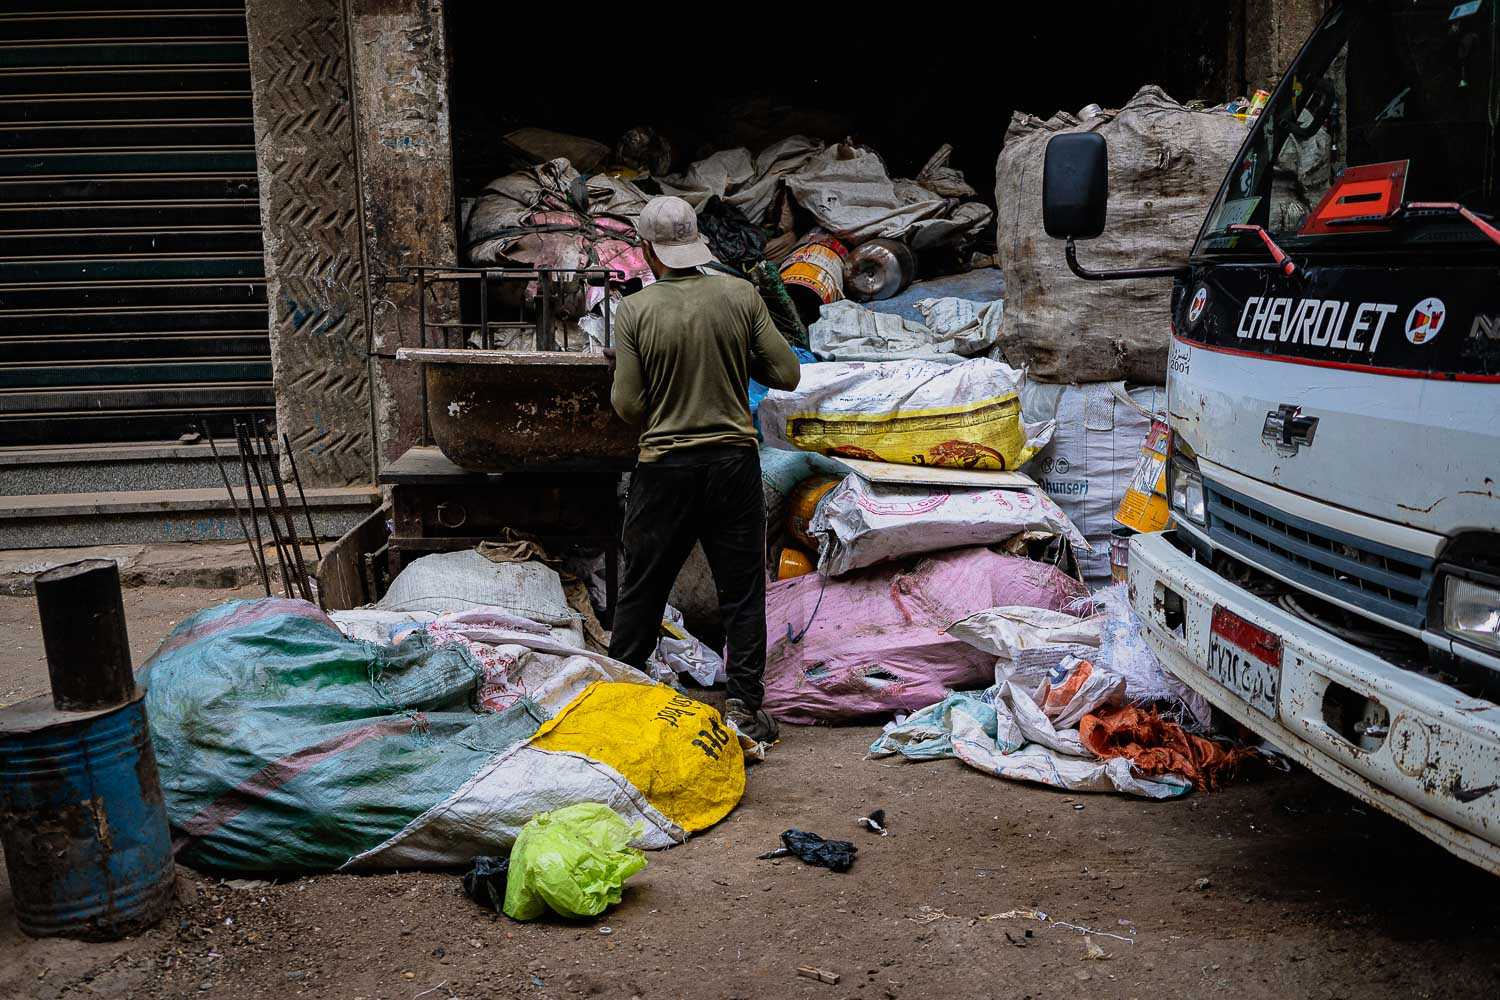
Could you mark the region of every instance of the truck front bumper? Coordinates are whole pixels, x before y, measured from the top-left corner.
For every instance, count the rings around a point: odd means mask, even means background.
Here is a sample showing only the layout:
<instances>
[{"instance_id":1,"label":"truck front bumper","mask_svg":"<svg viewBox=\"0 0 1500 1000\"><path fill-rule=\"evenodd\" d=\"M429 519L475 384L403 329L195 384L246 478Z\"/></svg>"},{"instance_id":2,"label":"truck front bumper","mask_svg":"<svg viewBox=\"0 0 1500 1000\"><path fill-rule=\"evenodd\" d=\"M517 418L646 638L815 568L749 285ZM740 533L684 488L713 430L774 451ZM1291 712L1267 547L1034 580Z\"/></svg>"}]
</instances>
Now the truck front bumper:
<instances>
[{"instance_id":1,"label":"truck front bumper","mask_svg":"<svg viewBox=\"0 0 1500 1000\"><path fill-rule=\"evenodd\" d=\"M1154 651L1167 669L1220 710L1262 736L1320 777L1413 827L1458 856L1500 875L1500 706L1468 696L1435 679L1398 666L1349 643L1257 597L1192 559L1174 545L1166 532L1133 537L1131 541L1128 595ZM1274 720L1206 672L1214 608L1219 607L1281 638L1282 660ZM1332 694L1346 699L1349 694L1377 702L1390 713L1389 734L1374 749L1364 749L1331 725L1326 707Z\"/></svg>"}]
</instances>

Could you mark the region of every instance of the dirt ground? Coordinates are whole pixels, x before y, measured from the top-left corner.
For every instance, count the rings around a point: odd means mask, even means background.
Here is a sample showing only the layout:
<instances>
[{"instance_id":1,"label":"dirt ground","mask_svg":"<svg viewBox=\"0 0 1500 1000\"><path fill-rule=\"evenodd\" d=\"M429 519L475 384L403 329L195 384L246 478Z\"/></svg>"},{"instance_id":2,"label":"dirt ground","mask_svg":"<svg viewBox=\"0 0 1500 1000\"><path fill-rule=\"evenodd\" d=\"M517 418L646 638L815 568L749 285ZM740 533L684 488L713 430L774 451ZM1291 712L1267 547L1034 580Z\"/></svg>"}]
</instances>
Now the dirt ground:
<instances>
[{"instance_id":1,"label":"dirt ground","mask_svg":"<svg viewBox=\"0 0 1500 1000\"><path fill-rule=\"evenodd\" d=\"M650 855L650 865L630 882L623 904L594 922L518 924L466 901L455 875L436 873L314 877L277 884L232 884L181 869L177 912L140 938L108 945L29 940L15 926L8 881L0 880L0 997L283 997L398 998L555 997L1062 998L1426 998L1500 997L1500 883L1304 773L1262 774L1223 791L1160 804L1115 796L1076 796L988 777L955 761L903 765L862 759L876 728L787 728L768 761L754 767L744 801L726 821L682 847ZM31 599L0 599L0 703L45 690L46 677ZM128 590L132 647L142 660L175 621L227 592ZM860 857L847 875L788 861L755 861L790 826L857 841ZM892 832L883 839L855 827L856 816L883 806ZM838 974L836 986L796 976L804 964ZM1106 957L1090 960L1083 928ZM1006 913L1040 909L1046 921Z\"/></svg>"}]
</instances>

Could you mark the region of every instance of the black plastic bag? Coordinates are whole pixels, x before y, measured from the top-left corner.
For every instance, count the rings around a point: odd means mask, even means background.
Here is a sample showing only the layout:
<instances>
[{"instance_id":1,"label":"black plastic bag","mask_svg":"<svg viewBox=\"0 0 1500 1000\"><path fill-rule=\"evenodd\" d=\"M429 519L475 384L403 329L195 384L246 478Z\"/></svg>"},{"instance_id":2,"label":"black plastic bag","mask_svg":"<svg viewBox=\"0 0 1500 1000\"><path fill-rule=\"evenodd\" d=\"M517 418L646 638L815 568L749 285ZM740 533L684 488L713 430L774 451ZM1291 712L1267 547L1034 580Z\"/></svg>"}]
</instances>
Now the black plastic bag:
<instances>
[{"instance_id":1,"label":"black plastic bag","mask_svg":"<svg viewBox=\"0 0 1500 1000\"><path fill-rule=\"evenodd\" d=\"M813 833L792 829L781 834L783 847L759 856L763 859L794 855L807 864L831 869L836 872L847 872L854 862L858 848L851 841L827 840Z\"/></svg>"},{"instance_id":2,"label":"black plastic bag","mask_svg":"<svg viewBox=\"0 0 1500 1000\"><path fill-rule=\"evenodd\" d=\"M499 858L488 856L476 856L471 860L472 869L461 877L464 894L477 903L498 912L503 912L509 866L509 857Z\"/></svg>"},{"instance_id":3,"label":"black plastic bag","mask_svg":"<svg viewBox=\"0 0 1500 1000\"><path fill-rule=\"evenodd\" d=\"M726 264L737 265L753 264L761 259L765 244L765 233L762 228L749 220L742 211L724 202L717 196L711 196L698 211L699 230L717 259Z\"/></svg>"}]
</instances>

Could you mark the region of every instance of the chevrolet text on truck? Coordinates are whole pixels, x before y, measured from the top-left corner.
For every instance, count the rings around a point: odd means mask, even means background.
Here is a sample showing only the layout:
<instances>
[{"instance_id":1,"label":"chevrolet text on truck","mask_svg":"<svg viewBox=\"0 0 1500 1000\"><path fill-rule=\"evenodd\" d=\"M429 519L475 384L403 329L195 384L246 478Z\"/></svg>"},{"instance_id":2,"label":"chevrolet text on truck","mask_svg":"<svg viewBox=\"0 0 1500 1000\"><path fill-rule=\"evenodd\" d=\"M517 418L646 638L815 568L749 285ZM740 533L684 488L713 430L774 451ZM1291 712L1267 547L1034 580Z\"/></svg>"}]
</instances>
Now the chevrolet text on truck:
<instances>
[{"instance_id":1,"label":"chevrolet text on truck","mask_svg":"<svg viewBox=\"0 0 1500 1000\"><path fill-rule=\"evenodd\" d=\"M1044 176L1046 230L1065 238L1073 271L1090 280L1171 276L1173 336L1167 375L1171 448L1166 474L1174 528L1131 540L1129 596L1162 663L1216 707L1328 781L1412 826L1461 857L1500 874L1500 348L1500 230L1496 229L1500 1L1367 0L1337 5L1321 22L1251 128L1183 267L1094 272L1078 264L1073 240L1098 236L1106 224L1106 148L1096 133L1063 134L1051 140Z\"/></svg>"}]
</instances>

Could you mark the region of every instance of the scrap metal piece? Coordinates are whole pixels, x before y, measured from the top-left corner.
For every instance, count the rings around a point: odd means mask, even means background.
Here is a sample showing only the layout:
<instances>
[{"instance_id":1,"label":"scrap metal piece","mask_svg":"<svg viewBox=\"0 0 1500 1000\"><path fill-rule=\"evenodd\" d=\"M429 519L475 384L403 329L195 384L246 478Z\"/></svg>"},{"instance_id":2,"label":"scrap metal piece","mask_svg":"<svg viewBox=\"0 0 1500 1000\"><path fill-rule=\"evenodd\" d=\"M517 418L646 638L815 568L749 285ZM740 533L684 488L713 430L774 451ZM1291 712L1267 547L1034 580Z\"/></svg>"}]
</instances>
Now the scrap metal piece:
<instances>
[{"instance_id":1,"label":"scrap metal piece","mask_svg":"<svg viewBox=\"0 0 1500 1000\"><path fill-rule=\"evenodd\" d=\"M200 418L199 425L210 446L217 467L236 514L245 542L250 549L261 578L266 596L270 597L270 587L268 574L264 559L264 553L253 543L238 499L232 490L226 470L206 421Z\"/></svg>"}]
</instances>

